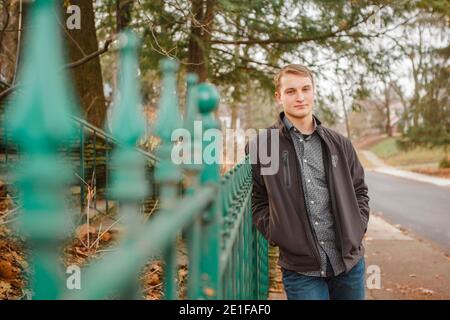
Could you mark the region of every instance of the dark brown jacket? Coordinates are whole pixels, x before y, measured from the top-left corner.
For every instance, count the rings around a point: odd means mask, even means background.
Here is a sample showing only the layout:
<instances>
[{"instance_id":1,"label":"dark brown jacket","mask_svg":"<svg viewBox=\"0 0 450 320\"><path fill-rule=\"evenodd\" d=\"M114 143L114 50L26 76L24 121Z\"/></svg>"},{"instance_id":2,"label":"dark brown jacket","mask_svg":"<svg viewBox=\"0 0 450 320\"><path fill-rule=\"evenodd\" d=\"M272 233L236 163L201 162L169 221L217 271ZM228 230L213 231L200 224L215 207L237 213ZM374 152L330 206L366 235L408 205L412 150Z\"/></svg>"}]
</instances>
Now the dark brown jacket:
<instances>
[{"instance_id":1,"label":"dark brown jacket","mask_svg":"<svg viewBox=\"0 0 450 320\"><path fill-rule=\"evenodd\" d=\"M279 129L279 171L273 175L260 175L261 161L252 159L252 171L253 177L252 210L253 222L259 230L271 244L279 246L280 254L278 264L285 269L302 272L320 270L320 261L318 249L306 209L298 160L291 136L279 117L277 123L266 129ZM346 270L350 270L364 253L362 242L363 237L366 231L369 217L369 204L368 189L364 179L364 170L349 139L330 129L323 127L316 117L317 127L317 132L321 138L322 144L324 161L336 231L337 247L341 251ZM270 133L263 142L260 133L252 142L270 149ZM279 116L283 117L284 113Z\"/></svg>"}]
</instances>

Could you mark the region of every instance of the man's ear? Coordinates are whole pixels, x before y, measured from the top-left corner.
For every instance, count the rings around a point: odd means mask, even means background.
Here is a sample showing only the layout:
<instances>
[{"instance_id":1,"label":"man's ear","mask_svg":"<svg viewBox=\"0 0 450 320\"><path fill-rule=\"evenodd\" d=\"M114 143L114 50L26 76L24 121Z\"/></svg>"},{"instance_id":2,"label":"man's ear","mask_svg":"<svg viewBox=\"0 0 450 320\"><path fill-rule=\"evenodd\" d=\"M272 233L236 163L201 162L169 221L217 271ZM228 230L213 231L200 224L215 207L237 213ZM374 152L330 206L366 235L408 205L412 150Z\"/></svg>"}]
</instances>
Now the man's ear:
<instances>
[{"instance_id":1,"label":"man's ear","mask_svg":"<svg viewBox=\"0 0 450 320\"><path fill-rule=\"evenodd\" d=\"M278 104L281 104L280 98L280 94L278 90L276 91L275 92L275 99Z\"/></svg>"}]
</instances>

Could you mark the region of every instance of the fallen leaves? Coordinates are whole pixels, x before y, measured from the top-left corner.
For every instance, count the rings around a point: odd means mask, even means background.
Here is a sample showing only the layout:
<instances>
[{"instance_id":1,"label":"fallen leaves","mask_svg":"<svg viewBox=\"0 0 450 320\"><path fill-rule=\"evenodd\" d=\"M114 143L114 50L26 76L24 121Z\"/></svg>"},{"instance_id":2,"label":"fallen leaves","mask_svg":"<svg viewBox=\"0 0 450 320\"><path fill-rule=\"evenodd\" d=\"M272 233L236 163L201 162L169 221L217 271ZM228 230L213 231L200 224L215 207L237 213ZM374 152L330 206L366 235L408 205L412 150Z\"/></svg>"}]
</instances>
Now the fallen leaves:
<instances>
[{"instance_id":1,"label":"fallen leaves","mask_svg":"<svg viewBox=\"0 0 450 320\"><path fill-rule=\"evenodd\" d=\"M410 299L422 299L427 297L431 297L435 295L435 291L427 288L421 287L414 287L410 285L400 284L396 283L395 285L394 283L395 291L400 293ZM391 288L385 288L386 291L392 292L394 290ZM414 277L416 276L413 273Z\"/></svg>"},{"instance_id":2,"label":"fallen leaves","mask_svg":"<svg viewBox=\"0 0 450 320\"><path fill-rule=\"evenodd\" d=\"M416 168L418 169L413 169L412 171L423 174L439 177L444 178L450 178L450 168Z\"/></svg>"},{"instance_id":3,"label":"fallen leaves","mask_svg":"<svg viewBox=\"0 0 450 320\"><path fill-rule=\"evenodd\" d=\"M417 288L416 290L420 293L424 295L430 295L430 296L434 294L435 292L433 290L424 288Z\"/></svg>"},{"instance_id":4,"label":"fallen leaves","mask_svg":"<svg viewBox=\"0 0 450 320\"><path fill-rule=\"evenodd\" d=\"M28 268L28 264L24 258L23 246L19 241L12 238L0 239L0 299L19 299L24 295L23 290L26 285L25 277L24 275Z\"/></svg>"},{"instance_id":5,"label":"fallen leaves","mask_svg":"<svg viewBox=\"0 0 450 320\"><path fill-rule=\"evenodd\" d=\"M105 234L104 232L100 238L102 241L107 242L111 240L112 238L112 236L110 232L105 232Z\"/></svg>"},{"instance_id":6,"label":"fallen leaves","mask_svg":"<svg viewBox=\"0 0 450 320\"><path fill-rule=\"evenodd\" d=\"M20 271L19 268L13 266L13 263L10 261L4 260L0 260L0 278L7 280L10 280L14 278L18 275Z\"/></svg>"},{"instance_id":7,"label":"fallen leaves","mask_svg":"<svg viewBox=\"0 0 450 320\"><path fill-rule=\"evenodd\" d=\"M102 241L107 242L111 240L113 231L108 228L102 227L102 223L98 226L83 224L78 227L75 232L76 238L87 245L90 249L91 248L96 245L98 241ZM88 241L88 235L90 241Z\"/></svg>"},{"instance_id":8,"label":"fallen leaves","mask_svg":"<svg viewBox=\"0 0 450 320\"><path fill-rule=\"evenodd\" d=\"M88 235L92 234L93 235L95 234L96 230L93 226L89 226L88 224L83 224L78 227L75 232L77 238L81 241L83 241L87 239Z\"/></svg>"},{"instance_id":9,"label":"fallen leaves","mask_svg":"<svg viewBox=\"0 0 450 320\"><path fill-rule=\"evenodd\" d=\"M142 273L141 282L142 288L143 286L144 299L149 300L160 300L163 295L163 290L162 286L163 282L163 271L162 262L158 261L154 261L146 265Z\"/></svg>"},{"instance_id":10,"label":"fallen leaves","mask_svg":"<svg viewBox=\"0 0 450 320\"><path fill-rule=\"evenodd\" d=\"M7 282L0 279L0 300L7 300L11 299L14 295L14 291L12 288L11 284Z\"/></svg>"},{"instance_id":11,"label":"fallen leaves","mask_svg":"<svg viewBox=\"0 0 450 320\"><path fill-rule=\"evenodd\" d=\"M0 201L0 212L4 214L8 212L7 211L11 210L14 208L14 204L11 198L10 198L8 194L6 197L2 197L2 199L4 200Z\"/></svg>"},{"instance_id":12,"label":"fallen leaves","mask_svg":"<svg viewBox=\"0 0 450 320\"><path fill-rule=\"evenodd\" d=\"M6 226L8 221L12 219L13 214L17 214L17 208L9 194L7 192L6 185L0 180L0 222L4 222L0 227L0 300L9 299L13 300L20 299L25 295L24 289L26 288L26 284L25 274L29 267L27 262L25 259L25 252L24 245L19 238L14 237L11 230Z\"/></svg>"},{"instance_id":13,"label":"fallen leaves","mask_svg":"<svg viewBox=\"0 0 450 320\"><path fill-rule=\"evenodd\" d=\"M164 266L162 262L158 260L148 263L144 268L141 274L141 285L143 289L144 299L149 300L159 300L163 298L164 294L163 290L164 288ZM180 299L186 299L187 289L188 269L187 265L183 263L179 263L177 269L177 282L178 294Z\"/></svg>"},{"instance_id":14,"label":"fallen leaves","mask_svg":"<svg viewBox=\"0 0 450 320\"><path fill-rule=\"evenodd\" d=\"M280 293L284 291L283 285L282 282L282 272L280 268L277 264L278 257L279 253L279 248L277 247L270 247L269 250L269 284L270 284L269 288L269 292L278 293Z\"/></svg>"},{"instance_id":15,"label":"fallen leaves","mask_svg":"<svg viewBox=\"0 0 450 320\"><path fill-rule=\"evenodd\" d=\"M64 250L65 254L64 260L67 265L74 264L80 266L84 265L89 258L96 256L99 252L104 251L106 247L111 246L121 230L117 224L120 220L114 220L108 217L100 217L90 224L85 223L77 227L74 234L74 238L67 244Z\"/></svg>"},{"instance_id":16,"label":"fallen leaves","mask_svg":"<svg viewBox=\"0 0 450 320\"><path fill-rule=\"evenodd\" d=\"M64 257L64 261L66 265L74 264L80 266L86 264L90 258L97 257L99 253L109 246L113 244L114 237L112 232L98 229L93 226L88 226L85 224L80 226L76 229L75 236L66 246L64 250L65 255ZM86 241L89 233L90 241Z\"/></svg>"}]
</instances>

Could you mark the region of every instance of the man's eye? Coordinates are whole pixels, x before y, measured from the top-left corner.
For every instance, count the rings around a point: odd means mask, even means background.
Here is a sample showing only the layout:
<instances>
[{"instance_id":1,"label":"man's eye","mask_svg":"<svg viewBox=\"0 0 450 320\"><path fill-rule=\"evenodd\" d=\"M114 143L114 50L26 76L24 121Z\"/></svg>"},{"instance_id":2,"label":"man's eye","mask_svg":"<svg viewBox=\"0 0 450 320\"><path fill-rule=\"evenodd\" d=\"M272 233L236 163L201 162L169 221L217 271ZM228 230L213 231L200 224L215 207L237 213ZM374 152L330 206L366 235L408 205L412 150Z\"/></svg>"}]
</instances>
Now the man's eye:
<instances>
[{"instance_id":1,"label":"man's eye","mask_svg":"<svg viewBox=\"0 0 450 320\"><path fill-rule=\"evenodd\" d=\"M291 94L294 93L294 90L289 90L288 89L287 94Z\"/></svg>"},{"instance_id":2,"label":"man's eye","mask_svg":"<svg viewBox=\"0 0 450 320\"><path fill-rule=\"evenodd\" d=\"M311 89L309 88L304 88L303 91L309 91Z\"/></svg>"}]
</instances>

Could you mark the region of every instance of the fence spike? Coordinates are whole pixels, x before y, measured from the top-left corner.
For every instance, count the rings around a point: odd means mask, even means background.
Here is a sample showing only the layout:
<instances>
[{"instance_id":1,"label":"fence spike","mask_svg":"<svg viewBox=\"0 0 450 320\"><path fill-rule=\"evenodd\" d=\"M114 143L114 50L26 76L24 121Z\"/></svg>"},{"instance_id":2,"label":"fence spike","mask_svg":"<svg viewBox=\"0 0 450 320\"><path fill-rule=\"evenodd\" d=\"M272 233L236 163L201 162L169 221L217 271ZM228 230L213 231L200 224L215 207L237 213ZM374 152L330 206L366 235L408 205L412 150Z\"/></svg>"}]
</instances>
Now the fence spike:
<instances>
[{"instance_id":1,"label":"fence spike","mask_svg":"<svg viewBox=\"0 0 450 320\"><path fill-rule=\"evenodd\" d=\"M33 299L55 299L60 296L65 285L63 269L59 262L58 249L69 228L69 216L65 210L63 190L70 180L69 166L58 159L57 150L76 132L68 115L76 110L69 80L64 70L61 38L59 32L60 28L56 20L55 0L36 0L32 6L29 25L33 26L27 34L25 41L24 64L19 76L20 89L7 106L6 125L11 131L13 139L19 146L20 151L26 154L19 163L16 170L16 183L19 189L23 216L18 225L19 229L33 246L31 259L34 272L32 283Z\"/></svg>"}]
</instances>

